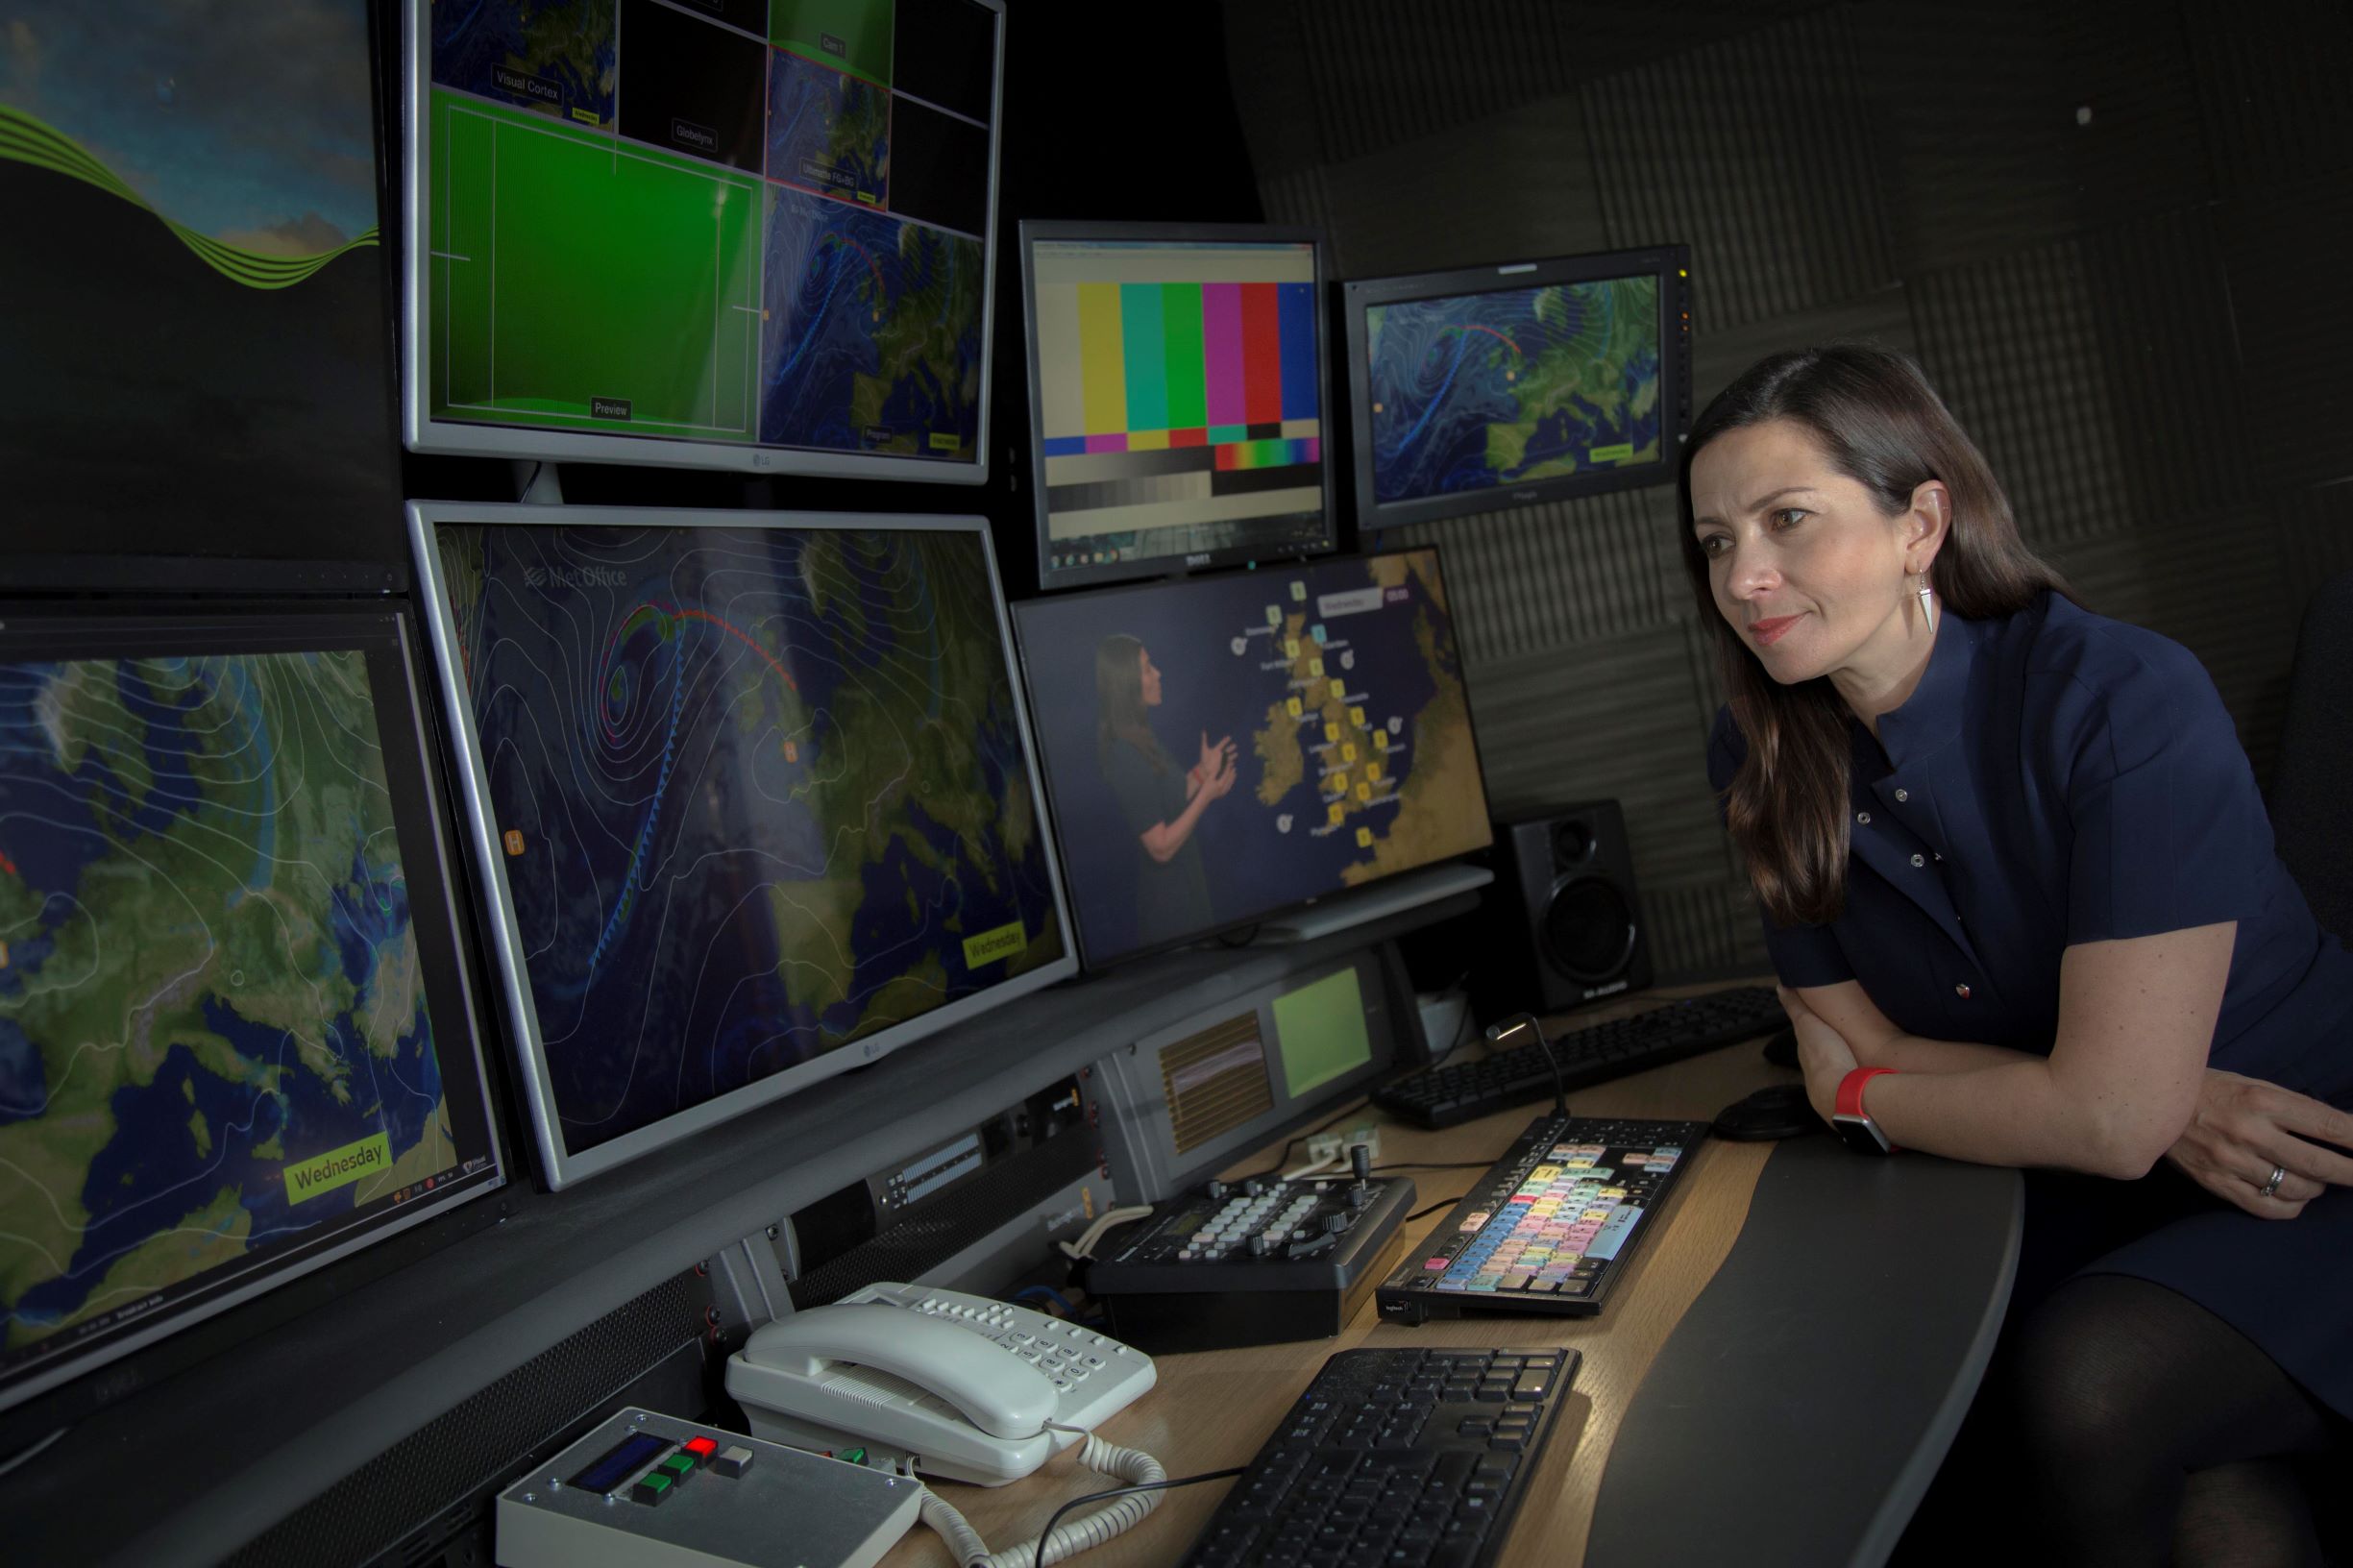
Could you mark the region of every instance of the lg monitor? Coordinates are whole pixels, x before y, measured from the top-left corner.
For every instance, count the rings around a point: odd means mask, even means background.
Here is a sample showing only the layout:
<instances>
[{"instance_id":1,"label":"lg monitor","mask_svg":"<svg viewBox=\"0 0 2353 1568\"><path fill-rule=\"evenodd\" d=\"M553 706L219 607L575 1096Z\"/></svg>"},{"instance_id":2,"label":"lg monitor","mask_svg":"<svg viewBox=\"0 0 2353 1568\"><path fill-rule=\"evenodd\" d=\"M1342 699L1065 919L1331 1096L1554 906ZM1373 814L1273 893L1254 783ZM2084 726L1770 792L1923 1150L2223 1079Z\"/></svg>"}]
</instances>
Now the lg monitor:
<instances>
[{"instance_id":1,"label":"lg monitor","mask_svg":"<svg viewBox=\"0 0 2353 1568\"><path fill-rule=\"evenodd\" d=\"M387 609L127 612L77 606L14 608L0 621L0 1406L12 1405L469 1201L504 1181L484 1080L404 615Z\"/></svg>"},{"instance_id":2,"label":"lg monitor","mask_svg":"<svg viewBox=\"0 0 2353 1568\"><path fill-rule=\"evenodd\" d=\"M1017 607L1024 669L1039 724L1049 796L1085 963L1092 968L1263 921L1282 911L1483 847L1491 841L1486 796L1438 551L1427 548L1026 600Z\"/></svg>"},{"instance_id":3,"label":"lg monitor","mask_svg":"<svg viewBox=\"0 0 2353 1568\"><path fill-rule=\"evenodd\" d=\"M551 1187L562 1187L890 1051L1074 972L1062 899L986 525L978 519L411 503L412 541L453 725L468 824L531 1116Z\"/></svg>"},{"instance_id":4,"label":"lg monitor","mask_svg":"<svg viewBox=\"0 0 2353 1568\"><path fill-rule=\"evenodd\" d=\"M1261 228L1025 222L1020 226L1041 586L1051 589L1326 552L1335 547L1331 482L1324 451L1328 404L1321 241L1312 231Z\"/></svg>"},{"instance_id":5,"label":"lg monitor","mask_svg":"<svg viewBox=\"0 0 2353 1568\"><path fill-rule=\"evenodd\" d=\"M405 439L414 450L974 483L986 475L1002 0L406 0Z\"/></svg>"},{"instance_id":6,"label":"lg monitor","mask_svg":"<svg viewBox=\"0 0 2353 1568\"><path fill-rule=\"evenodd\" d=\"M1367 530L1673 480L1691 418L1691 330L1688 247L1672 246L1349 282L1342 285L1357 520Z\"/></svg>"}]
</instances>

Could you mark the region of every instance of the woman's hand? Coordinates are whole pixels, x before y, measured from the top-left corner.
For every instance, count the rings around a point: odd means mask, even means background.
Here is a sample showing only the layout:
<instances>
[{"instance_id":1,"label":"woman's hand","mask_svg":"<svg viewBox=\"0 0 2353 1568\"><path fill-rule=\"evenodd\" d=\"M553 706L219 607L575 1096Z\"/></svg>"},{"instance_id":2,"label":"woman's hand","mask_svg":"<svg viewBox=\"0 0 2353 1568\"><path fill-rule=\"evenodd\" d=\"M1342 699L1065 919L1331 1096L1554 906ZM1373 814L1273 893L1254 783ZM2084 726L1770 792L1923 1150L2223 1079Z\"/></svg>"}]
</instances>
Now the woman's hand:
<instances>
[{"instance_id":1,"label":"woman's hand","mask_svg":"<svg viewBox=\"0 0 2353 1568\"><path fill-rule=\"evenodd\" d=\"M2324 1142L2353 1149L2353 1117L2315 1099L2271 1084L2215 1069L2206 1070L2191 1122L2164 1158L2208 1191L2261 1218L2292 1219L2330 1186L2353 1186L2353 1159L2319 1145ZM2271 1196L2262 1193L2274 1168L2288 1172Z\"/></svg>"},{"instance_id":2,"label":"woman's hand","mask_svg":"<svg viewBox=\"0 0 2353 1568\"><path fill-rule=\"evenodd\" d=\"M1205 766L1201 793L1212 801L1222 797L1232 790L1238 778L1238 767L1232 756L1227 756L1219 764Z\"/></svg>"},{"instance_id":3,"label":"woman's hand","mask_svg":"<svg viewBox=\"0 0 2353 1568\"><path fill-rule=\"evenodd\" d=\"M1854 1053L1843 1036L1809 1009L1792 989L1778 986L1776 992L1790 1019L1797 1041L1799 1058L1811 1106L1826 1123L1832 1116L1841 1081L1859 1065Z\"/></svg>"}]
</instances>

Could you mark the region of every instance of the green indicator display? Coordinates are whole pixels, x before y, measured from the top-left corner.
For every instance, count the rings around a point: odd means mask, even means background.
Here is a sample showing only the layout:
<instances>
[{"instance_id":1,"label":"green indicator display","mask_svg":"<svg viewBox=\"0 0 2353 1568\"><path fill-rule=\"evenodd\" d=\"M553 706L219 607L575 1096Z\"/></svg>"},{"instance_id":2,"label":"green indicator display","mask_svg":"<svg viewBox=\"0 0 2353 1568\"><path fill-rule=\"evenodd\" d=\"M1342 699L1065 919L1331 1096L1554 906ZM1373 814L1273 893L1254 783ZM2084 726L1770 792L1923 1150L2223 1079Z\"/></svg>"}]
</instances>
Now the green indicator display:
<instances>
[{"instance_id":1,"label":"green indicator display","mask_svg":"<svg viewBox=\"0 0 2353 1568\"><path fill-rule=\"evenodd\" d=\"M1357 969L1353 966L1275 998L1273 1008L1279 1049L1289 1092L1296 1097L1371 1062L1372 1050Z\"/></svg>"}]
</instances>

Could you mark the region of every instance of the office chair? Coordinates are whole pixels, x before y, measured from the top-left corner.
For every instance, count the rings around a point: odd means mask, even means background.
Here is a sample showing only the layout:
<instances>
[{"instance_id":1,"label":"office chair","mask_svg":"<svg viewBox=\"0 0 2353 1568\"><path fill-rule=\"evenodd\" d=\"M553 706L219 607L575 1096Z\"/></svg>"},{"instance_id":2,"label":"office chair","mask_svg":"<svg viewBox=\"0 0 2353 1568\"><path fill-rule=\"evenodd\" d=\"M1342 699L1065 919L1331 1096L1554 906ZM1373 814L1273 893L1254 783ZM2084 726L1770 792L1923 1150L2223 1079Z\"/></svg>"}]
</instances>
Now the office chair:
<instances>
[{"instance_id":1,"label":"office chair","mask_svg":"<svg viewBox=\"0 0 2353 1568\"><path fill-rule=\"evenodd\" d=\"M2322 927L2342 940L2353 941L2353 819L2343 810L2353 773L2353 571L2330 578L2315 593L2305 612L2292 671L2269 807L2278 851L2300 886Z\"/></svg>"}]
</instances>

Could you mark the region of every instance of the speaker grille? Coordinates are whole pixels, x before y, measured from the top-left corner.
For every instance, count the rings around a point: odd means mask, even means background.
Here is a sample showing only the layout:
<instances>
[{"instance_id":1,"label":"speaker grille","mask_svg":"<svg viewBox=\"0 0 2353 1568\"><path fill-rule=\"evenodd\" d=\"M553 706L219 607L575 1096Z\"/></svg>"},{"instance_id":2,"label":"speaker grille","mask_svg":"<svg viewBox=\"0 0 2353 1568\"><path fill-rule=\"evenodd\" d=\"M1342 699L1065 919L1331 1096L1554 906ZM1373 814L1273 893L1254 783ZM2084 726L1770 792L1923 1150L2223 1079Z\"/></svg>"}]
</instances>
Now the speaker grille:
<instances>
[{"instance_id":1,"label":"speaker grille","mask_svg":"<svg viewBox=\"0 0 2353 1568\"><path fill-rule=\"evenodd\" d=\"M1171 1117L1173 1151L1181 1155L1273 1109L1273 1098L1257 1012L1253 1011L1213 1026L1162 1050L1159 1064Z\"/></svg>"},{"instance_id":2,"label":"speaker grille","mask_svg":"<svg viewBox=\"0 0 2353 1568\"><path fill-rule=\"evenodd\" d=\"M1552 962L1571 978L1583 983L1597 983L1617 976L1630 955L1637 935L1631 908L1621 891L1612 882L1586 876L1568 881L1556 889L1542 917L1545 949Z\"/></svg>"},{"instance_id":3,"label":"speaker grille","mask_svg":"<svg viewBox=\"0 0 2353 1568\"><path fill-rule=\"evenodd\" d=\"M387 1449L226 1559L227 1568L329 1568L364 1562L432 1517L510 1470L529 1450L563 1432L599 1403L614 1397L662 1358L699 1341L703 1325L683 1274L655 1287L526 1362Z\"/></svg>"}]
</instances>

